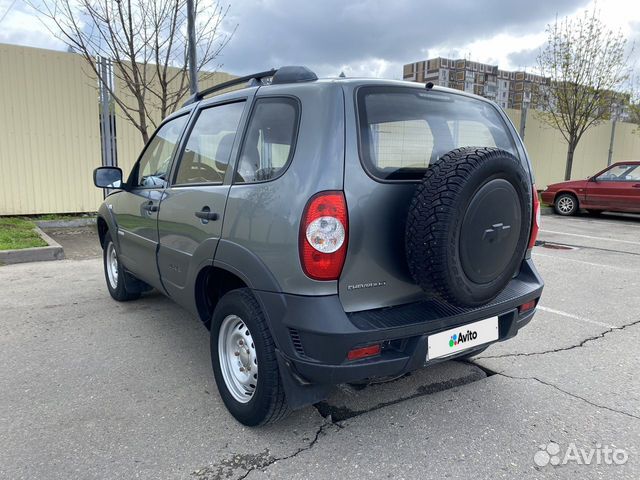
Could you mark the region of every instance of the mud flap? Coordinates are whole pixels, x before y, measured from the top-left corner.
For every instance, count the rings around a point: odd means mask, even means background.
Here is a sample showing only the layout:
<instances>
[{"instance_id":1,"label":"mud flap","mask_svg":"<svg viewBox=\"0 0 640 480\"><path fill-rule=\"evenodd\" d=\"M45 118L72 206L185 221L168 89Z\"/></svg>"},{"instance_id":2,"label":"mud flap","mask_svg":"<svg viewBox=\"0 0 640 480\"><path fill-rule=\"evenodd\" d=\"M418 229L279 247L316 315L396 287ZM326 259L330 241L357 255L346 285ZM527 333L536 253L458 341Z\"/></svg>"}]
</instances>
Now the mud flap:
<instances>
[{"instance_id":1,"label":"mud flap","mask_svg":"<svg viewBox=\"0 0 640 480\"><path fill-rule=\"evenodd\" d=\"M289 407L293 409L299 409L319 402L326 399L332 388L332 385L325 385L311 384L295 372L294 368L288 360L283 356L279 350L276 350L276 355L279 367L280 374Z\"/></svg>"},{"instance_id":2,"label":"mud flap","mask_svg":"<svg viewBox=\"0 0 640 480\"><path fill-rule=\"evenodd\" d=\"M154 288L145 282L137 278L125 270L124 281L125 279L125 287L128 292L135 293L144 293L149 291Z\"/></svg>"}]
</instances>

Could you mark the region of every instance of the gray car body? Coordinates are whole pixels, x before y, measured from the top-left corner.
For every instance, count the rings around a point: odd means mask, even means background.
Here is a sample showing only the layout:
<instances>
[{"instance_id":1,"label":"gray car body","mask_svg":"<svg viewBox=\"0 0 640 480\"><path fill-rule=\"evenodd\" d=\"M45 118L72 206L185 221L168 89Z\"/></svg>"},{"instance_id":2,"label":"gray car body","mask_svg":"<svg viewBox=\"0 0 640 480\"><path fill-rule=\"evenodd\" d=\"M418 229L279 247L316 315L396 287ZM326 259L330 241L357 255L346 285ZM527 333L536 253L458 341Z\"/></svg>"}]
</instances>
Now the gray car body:
<instances>
[{"instance_id":1,"label":"gray car body","mask_svg":"<svg viewBox=\"0 0 640 480\"><path fill-rule=\"evenodd\" d=\"M370 177L360 161L356 96L359 87L377 85L424 89L424 85L398 81L351 79L333 79L246 88L192 104L168 117L166 122L185 114L189 119L173 155L170 182L179 163L181 152L200 109L239 100L245 103L223 184L179 185L170 183L164 188L124 188L109 195L100 208L98 222L101 242L109 230L125 270L164 293L208 324L220 294L234 288L249 287L258 301L274 339L281 376L290 407L296 408L324 399L333 384L384 376L395 376L424 366L429 335L491 316L499 317L499 342L512 337L533 318L534 309L521 313L518 306L539 299L544 285L527 253L518 274L495 300L476 310L445 306L427 297L410 276L404 249L405 222L410 201L419 181L384 182ZM244 137L255 99L272 96L294 98L299 104L299 125L292 158L279 176L267 182L233 183ZM345 263L338 281L316 281L304 273L299 256L300 227L304 210L311 197L322 191L344 191L348 213L348 242ZM531 172L528 156L511 122L501 109L485 99L453 90L435 87L452 94L472 97L493 107L500 116L526 171ZM383 345L382 354L365 361L349 362L346 355L351 349L374 343ZM205 208L218 214L217 220L204 221L194 215Z\"/></svg>"},{"instance_id":2,"label":"gray car body","mask_svg":"<svg viewBox=\"0 0 640 480\"><path fill-rule=\"evenodd\" d=\"M178 155L199 109L239 100L246 102L232 151L232 157L223 185L168 185L165 189L145 188L117 191L106 198L98 213L116 233L115 238L123 264L134 275L167 294L195 314L194 286L198 273L210 264L233 273L254 290L309 296L338 295L346 313L418 301L425 295L411 278L404 257L403 243L404 220L416 182L382 182L372 179L362 167L359 157L355 91L363 85L393 85L416 88L425 88L416 83L382 80L339 79L248 88L214 97L178 111L165 120L187 114L189 120L173 159L172 172L178 167ZM233 173L243 135L254 99L267 96L294 97L300 102L300 121L294 156L284 174L271 181L233 185ZM299 229L304 207L311 196L324 190L344 190L349 211L350 235L345 265L339 281L315 281L304 274L298 256ZM521 157L529 169L527 155L512 124L503 112L496 107L513 137ZM205 224L193 215L206 205L219 214L219 219ZM158 212L150 212L143 209L151 201L159 207ZM470 95L436 87L460 95Z\"/></svg>"}]
</instances>

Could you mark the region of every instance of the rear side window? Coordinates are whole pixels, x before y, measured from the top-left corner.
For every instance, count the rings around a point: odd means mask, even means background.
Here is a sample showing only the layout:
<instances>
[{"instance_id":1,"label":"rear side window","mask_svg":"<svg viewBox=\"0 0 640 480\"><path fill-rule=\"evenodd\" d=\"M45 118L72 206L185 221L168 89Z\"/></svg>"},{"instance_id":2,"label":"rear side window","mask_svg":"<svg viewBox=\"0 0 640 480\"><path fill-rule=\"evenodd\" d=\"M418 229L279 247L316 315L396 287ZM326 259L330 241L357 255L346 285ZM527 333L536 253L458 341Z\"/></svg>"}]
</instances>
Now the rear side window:
<instances>
[{"instance_id":1,"label":"rear side window","mask_svg":"<svg viewBox=\"0 0 640 480\"><path fill-rule=\"evenodd\" d=\"M299 108L297 100L286 97L270 97L256 100L254 108L245 137L234 183L251 183L272 180L284 172L293 154L298 126Z\"/></svg>"},{"instance_id":2,"label":"rear side window","mask_svg":"<svg viewBox=\"0 0 640 480\"><path fill-rule=\"evenodd\" d=\"M360 134L360 152L364 166L371 175L382 180L413 180L422 178L430 164L454 148L471 146L484 147L499 147L517 156L517 151L506 125L494 107L485 102L457 94L398 87L364 87L359 90L357 96Z\"/></svg>"}]
</instances>

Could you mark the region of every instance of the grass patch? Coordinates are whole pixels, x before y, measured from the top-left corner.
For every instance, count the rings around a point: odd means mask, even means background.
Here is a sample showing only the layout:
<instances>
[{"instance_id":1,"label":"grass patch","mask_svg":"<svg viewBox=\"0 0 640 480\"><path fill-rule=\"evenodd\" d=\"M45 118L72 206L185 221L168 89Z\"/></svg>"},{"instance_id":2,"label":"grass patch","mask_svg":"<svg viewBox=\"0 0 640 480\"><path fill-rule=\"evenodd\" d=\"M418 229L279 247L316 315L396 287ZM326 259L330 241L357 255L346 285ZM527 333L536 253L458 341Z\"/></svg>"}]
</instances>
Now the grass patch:
<instances>
[{"instance_id":1,"label":"grass patch","mask_svg":"<svg viewBox=\"0 0 640 480\"><path fill-rule=\"evenodd\" d=\"M48 214L38 215L30 217L31 220L38 221L64 220L72 220L84 218L88 218L95 217L95 214L81 214L71 213L69 214Z\"/></svg>"},{"instance_id":2,"label":"grass patch","mask_svg":"<svg viewBox=\"0 0 640 480\"><path fill-rule=\"evenodd\" d=\"M29 219L14 217L0 217L0 250L21 249L26 248L47 246L47 243L34 231L35 223Z\"/></svg>"}]
</instances>

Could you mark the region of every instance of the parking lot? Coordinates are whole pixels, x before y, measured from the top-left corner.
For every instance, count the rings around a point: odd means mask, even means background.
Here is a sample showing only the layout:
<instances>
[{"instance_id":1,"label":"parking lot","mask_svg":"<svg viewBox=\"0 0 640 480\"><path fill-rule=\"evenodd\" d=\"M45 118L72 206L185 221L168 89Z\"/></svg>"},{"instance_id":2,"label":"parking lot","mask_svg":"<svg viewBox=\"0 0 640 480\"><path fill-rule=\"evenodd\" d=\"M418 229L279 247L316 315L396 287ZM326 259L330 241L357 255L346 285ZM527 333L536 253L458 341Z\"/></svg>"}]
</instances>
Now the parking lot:
<instances>
[{"instance_id":1,"label":"parking lot","mask_svg":"<svg viewBox=\"0 0 640 480\"><path fill-rule=\"evenodd\" d=\"M535 319L511 341L492 346L470 363L452 361L426 368L394 382L361 388L341 385L327 402L298 411L279 424L257 429L244 428L230 417L218 396L211 371L207 330L161 294L153 293L136 302L121 304L112 301L105 288L101 260L86 252L63 261L0 267L0 478L172 478L199 479L324 478L640 478L640 357L640 217L605 215L599 218L545 216L534 258L547 285ZM587 461L563 460L571 447L595 454ZM625 462L605 462L605 448L624 450Z\"/></svg>"}]
</instances>

